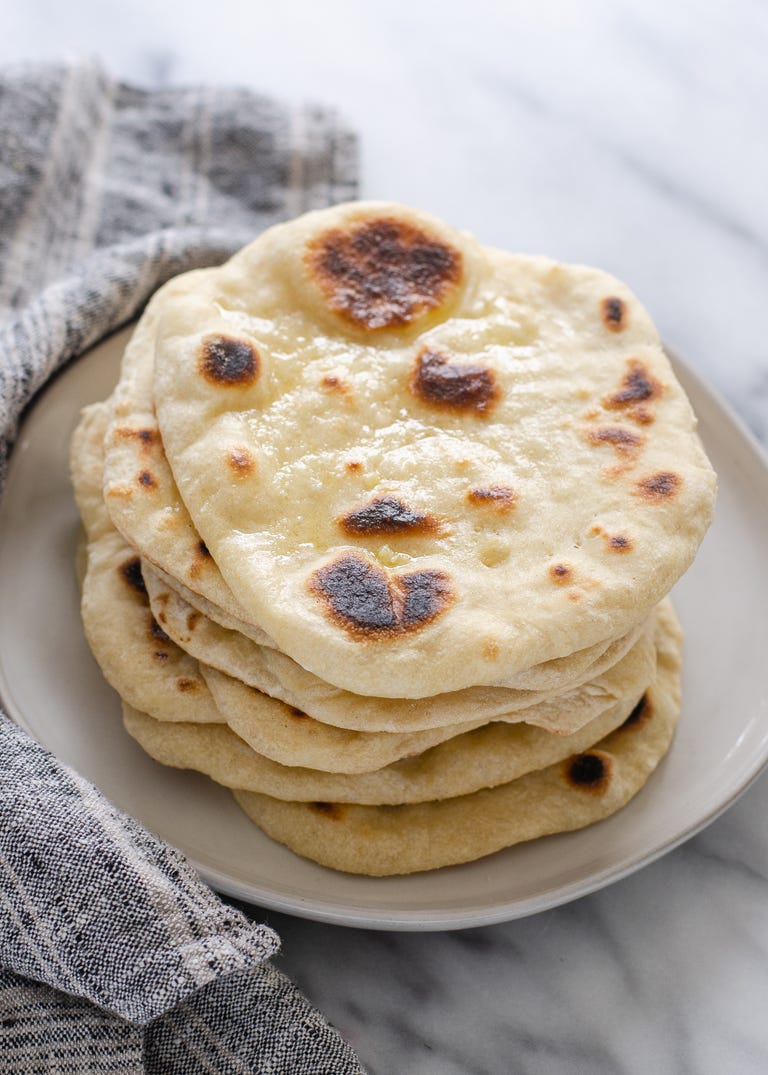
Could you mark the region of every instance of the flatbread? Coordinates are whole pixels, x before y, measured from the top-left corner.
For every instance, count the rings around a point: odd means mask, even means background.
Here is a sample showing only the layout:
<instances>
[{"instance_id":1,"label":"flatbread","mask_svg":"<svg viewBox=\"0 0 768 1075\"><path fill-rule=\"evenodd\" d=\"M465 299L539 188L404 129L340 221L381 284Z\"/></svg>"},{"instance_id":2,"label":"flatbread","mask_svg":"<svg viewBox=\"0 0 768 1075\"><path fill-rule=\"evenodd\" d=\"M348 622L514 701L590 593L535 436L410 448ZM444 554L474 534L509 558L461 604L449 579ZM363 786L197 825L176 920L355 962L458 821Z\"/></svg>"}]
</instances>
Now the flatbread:
<instances>
[{"instance_id":1,"label":"flatbread","mask_svg":"<svg viewBox=\"0 0 768 1075\"><path fill-rule=\"evenodd\" d=\"M114 525L152 567L158 579L145 572L151 595L158 592L157 580L208 619L263 646L277 647L263 629L250 621L225 582L204 541L196 531L178 491L166 459L154 414L153 392L154 340L163 300L188 284L208 279L208 271L199 270L170 282L153 297L131 338L123 358L121 376L111 404L113 413L106 439L104 471L104 496ZM613 635L589 646L517 672L499 684L521 690L562 690L590 675L585 672L617 640ZM639 622L632 627L635 638L641 626ZM622 636L629 646L631 631ZM231 667L219 665L222 671L232 672ZM260 685L241 674L252 685Z\"/></svg>"},{"instance_id":2,"label":"flatbread","mask_svg":"<svg viewBox=\"0 0 768 1075\"><path fill-rule=\"evenodd\" d=\"M507 681L519 672L624 633L644 619L690 564L712 516L716 479L695 432L695 419L645 310L623 284L599 270L491 250L425 214L386 203L356 203L321 211L271 229L222 266L176 290L162 305L156 339L154 396L165 453L191 519L248 619L265 629L280 650L321 678L356 693L405 699Z\"/></svg>"},{"instance_id":3,"label":"flatbread","mask_svg":"<svg viewBox=\"0 0 768 1075\"><path fill-rule=\"evenodd\" d=\"M262 644L269 645L272 639L256 625L248 623L248 617L231 592L195 528L179 496L166 460L154 412L152 393L154 340L160 311L164 300L206 278L211 270L194 270L170 280L152 297L130 339L123 357L119 382L110 401L110 418L101 455L103 495L113 525L133 547L160 569L176 577L202 600L225 611L241 630Z\"/></svg>"},{"instance_id":4,"label":"flatbread","mask_svg":"<svg viewBox=\"0 0 768 1075\"><path fill-rule=\"evenodd\" d=\"M621 701L572 736L560 736L523 724L492 723L453 738L417 756L403 760L373 772L353 775L328 773L312 769L280 765L257 753L227 726L161 722L123 704L124 726L146 752L163 765L200 772L226 787L257 792L290 801L326 801L377 805L432 801L468 794L481 788L497 786L589 748L624 722L635 708L645 704L642 696Z\"/></svg>"},{"instance_id":5,"label":"flatbread","mask_svg":"<svg viewBox=\"0 0 768 1075\"><path fill-rule=\"evenodd\" d=\"M570 662L570 677L560 680L557 689L535 691L501 687L477 687L417 700L367 697L347 692L327 683L272 647L262 647L243 635L210 619L188 602L144 561L143 573L153 613L163 628L176 643L207 666L303 711L316 719L338 726L358 729L391 731L441 726L465 721L468 712L476 719L492 719L518 711L577 688L603 676L623 658L640 637L643 624L607 647L599 646L597 659Z\"/></svg>"},{"instance_id":6,"label":"flatbread","mask_svg":"<svg viewBox=\"0 0 768 1075\"><path fill-rule=\"evenodd\" d=\"M631 719L596 745L565 760L502 785L442 801L394 806L370 806L328 802L287 802L265 795L244 791L233 792L246 814L269 836L307 858L337 870L373 876L405 874L472 861L515 844L543 836L580 829L617 812L640 791L670 746L680 709L681 634L671 617L667 634L659 650L657 679L645 693L645 704L633 712Z\"/></svg>"},{"instance_id":7,"label":"flatbread","mask_svg":"<svg viewBox=\"0 0 768 1075\"><path fill-rule=\"evenodd\" d=\"M86 567L82 585L81 611L86 639L107 681L131 705L150 712L159 719L173 721L214 722L223 720L199 670L198 662L173 643L153 619L141 573L139 556L113 528L101 497L102 444L109 409L103 405L94 405L85 410L72 441L70 460L73 485L85 528L86 544Z\"/></svg>"},{"instance_id":8,"label":"flatbread","mask_svg":"<svg viewBox=\"0 0 768 1075\"><path fill-rule=\"evenodd\" d=\"M466 724L467 719L486 723L491 720L522 721L562 734L570 734L598 716L620 699L632 694L636 697L652 676L655 657L653 642L653 619L621 659L593 679L561 694L549 695L498 688L470 688L452 695L414 700L362 698L350 695L334 698L331 689L327 693L327 705L310 705L309 716L323 723L360 732L417 732ZM217 704L229 721L243 719L253 705L261 708L263 692L205 665L204 675ZM276 696L284 692L280 683L270 683L264 692Z\"/></svg>"}]
</instances>

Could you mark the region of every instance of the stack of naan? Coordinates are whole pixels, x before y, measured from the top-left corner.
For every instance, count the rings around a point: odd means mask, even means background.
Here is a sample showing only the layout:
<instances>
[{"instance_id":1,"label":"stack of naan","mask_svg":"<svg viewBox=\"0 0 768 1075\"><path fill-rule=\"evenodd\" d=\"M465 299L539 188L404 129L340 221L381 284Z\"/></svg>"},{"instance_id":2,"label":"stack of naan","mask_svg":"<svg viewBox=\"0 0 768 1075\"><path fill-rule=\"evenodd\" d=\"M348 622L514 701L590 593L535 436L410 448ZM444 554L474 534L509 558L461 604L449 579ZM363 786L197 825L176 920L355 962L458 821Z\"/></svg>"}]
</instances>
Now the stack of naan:
<instances>
[{"instance_id":1,"label":"stack of naan","mask_svg":"<svg viewBox=\"0 0 768 1075\"><path fill-rule=\"evenodd\" d=\"M639 791L669 746L680 707L681 635L667 593L690 564L712 517L716 479L695 432L695 418L646 313L625 286L602 271L489 249L429 216L398 205L360 202L315 212L269 230L222 266L170 280L153 298L131 337L113 397L86 409L72 445L73 476L88 541L82 607L87 638L106 677L122 697L125 727L150 755L167 765L198 770L231 789L245 813L270 836L310 859L341 870L376 875L405 873L473 860L523 840L582 827L615 812Z\"/></svg>"}]
</instances>

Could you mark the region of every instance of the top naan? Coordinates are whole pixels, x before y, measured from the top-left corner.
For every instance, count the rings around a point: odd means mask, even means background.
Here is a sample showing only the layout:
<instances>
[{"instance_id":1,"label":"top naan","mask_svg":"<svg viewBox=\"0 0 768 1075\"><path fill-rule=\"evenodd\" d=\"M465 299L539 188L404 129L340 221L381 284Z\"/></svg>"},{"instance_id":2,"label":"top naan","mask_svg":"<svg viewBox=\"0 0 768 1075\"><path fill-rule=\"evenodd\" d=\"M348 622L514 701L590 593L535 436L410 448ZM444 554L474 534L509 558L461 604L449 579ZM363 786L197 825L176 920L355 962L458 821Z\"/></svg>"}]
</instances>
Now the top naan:
<instances>
[{"instance_id":1,"label":"top naan","mask_svg":"<svg viewBox=\"0 0 768 1075\"><path fill-rule=\"evenodd\" d=\"M599 270L488 249L424 213L385 203L349 203L272 228L222 266L169 296L162 306L155 346L155 404L165 452L191 518L238 601L284 652L321 678L359 694L413 698L502 681L524 669L622 633L644 618L688 567L711 519L716 479L696 435L693 411L673 374L648 315L624 285Z\"/></svg>"}]
</instances>

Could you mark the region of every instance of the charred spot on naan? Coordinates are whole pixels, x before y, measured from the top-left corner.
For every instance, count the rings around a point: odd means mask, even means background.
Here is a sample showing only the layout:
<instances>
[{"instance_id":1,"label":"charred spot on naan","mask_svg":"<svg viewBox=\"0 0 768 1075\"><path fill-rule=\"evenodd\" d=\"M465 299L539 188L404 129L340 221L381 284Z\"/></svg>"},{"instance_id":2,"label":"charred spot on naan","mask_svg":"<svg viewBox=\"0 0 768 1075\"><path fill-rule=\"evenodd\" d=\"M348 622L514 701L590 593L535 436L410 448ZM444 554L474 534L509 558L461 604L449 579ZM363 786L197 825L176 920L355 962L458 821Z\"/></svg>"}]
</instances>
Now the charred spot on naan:
<instances>
[{"instance_id":1,"label":"charred spot on naan","mask_svg":"<svg viewBox=\"0 0 768 1075\"><path fill-rule=\"evenodd\" d=\"M663 386L639 359L631 358L626 362L627 370L617 390L603 399L604 408L611 410L622 410L631 418L641 424L650 424L654 419L654 414L649 405L659 399L663 393Z\"/></svg>"},{"instance_id":2,"label":"charred spot on naan","mask_svg":"<svg viewBox=\"0 0 768 1075\"><path fill-rule=\"evenodd\" d=\"M631 729L638 728L648 723L652 718L654 712L652 703L647 693L645 692L621 726L622 729Z\"/></svg>"},{"instance_id":3,"label":"charred spot on naan","mask_svg":"<svg viewBox=\"0 0 768 1075\"><path fill-rule=\"evenodd\" d=\"M606 426L588 430L587 437L589 443L596 447L606 445L612 448L621 459L634 459L640 454L645 442L645 436L624 427L616 426Z\"/></svg>"},{"instance_id":4,"label":"charred spot on naan","mask_svg":"<svg viewBox=\"0 0 768 1075\"><path fill-rule=\"evenodd\" d=\"M153 490L158 487L158 483L154 474L149 469L142 469L137 476L137 483L143 488L147 490Z\"/></svg>"},{"instance_id":5,"label":"charred spot on naan","mask_svg":"<svg viewBox=\"0 0 768 1075\"><path fill-rule=\"evenodd\" d=\"M487 415L501 394L494 371L484 366L454 362L444 354L426 346L418 354L411 377L409 387L414 396L428 406L458 413L472 413L478 416Z\"/></svg>"},{"instance_id":6,"label":"charred spot on naan","mask_svg":"<svg viewBox=\"0 0 768 1075\"><path fill-rule=\"evenodd\" d=\"M661 471L637 482L634 491L635 495L650 503L661 503L670 501L675 498L681 488L683 479L678 473L671 471Z\"/></svg>"},{"instance_id":7,"label":"charred spot on naan","mask_svg":"<svg viewBox=\"0 0 768 1075\"><path fill-rule=\"evenodd\" d=\"M146 454L150 452L153 448L161 443L161 439L159 431L156 427L150 428L143 426L139 428L120 426L115 429L113 436L119 440L132 441L136 443L140 450Z\"/></svg>"},{"instance_id":8,"label":"charred spot on naan","mask_svg":"<svg viewBox=\"0 0 768 1075\"><path fill-rule=\"evenodd\" d=\"M141 562L139 556L133 556L122 563L118 568L118 573L123 582L133 591L144 598L147 598L147 590L144 581L141 569Z\"/></svg>"},{"instance_id":9,"label":"charred spot on naan","mask_svg":"<svg viewBox=\"0 0 768 1075\"><path fill-rule=\"evenodd\" d=\"M548 572L551 581L557 585L561 586L566 585L573 581L573 570L570 565L563 563L557 563L550 566Z\"/></svg>"},{"instance_id":10,"label":"charred spot on naan","mask_svg":"<svg viewBox=\"0 0 768 1075\"><path fill-rule=\"evenodd\" d=\"M176 688L182 693L193 693L199 690L201 685L200 681L187 677L179 677L176 681Z\"/></svg>"},{"instance_id":11,"label":"charred spot on naan","mask_svg":"<svg viewBox=\"0 0 768 1075\"><path fill-rule=\"evenodd\" d=\"M598 750L588 752L575 755L566 760L563 766L562 772L566 783L575 790L595 795L603 795L608 789L611 780L612 760L608 754Z\"/></svg>"},{"instance_id":12,"label":"charred spot on naan","mask_svg":"<svg viewBox=\"0 0 768 1075\"><path fill-rule=\"evenodd\" d=\"M393 574L373 563L363 554L346 552L314 572L309 581L310 592L320 599L328 618L359 640L374 640L417 631L441 616L455 598L448 576L443 571L431 570Z\"/></svg>"},{"instance_id":13,"label":"charred spot on naan","mask_svg":"<svg viewBox=\"0 0 768 1075\"><path fill-rule=\"evenodd\" d=\"M627 553L632 551L634 547L634 543L631 537L624 533L613 533L606 531L600 524L594 524L590 530L590 534L594 536L601 536L606 550L613 553Z\"/></svg>"},{"instance_id":14,"label":"charred spot on naan","mask_svg":"<svg viewBox=\"0 0 768 1075\"><path fill-rule=\"evenodd\" d=\"M151 613L148 619L148 636L150 641L164 643L171 642L170 638Z\"/></svg>"},{"instance_id":15,"label":"charred spot on naan","mask_svg":"<svg viewBox=\"0 0 768 1075\"><path fill-rule=\"evenodd\" d=\"M355 222L323 232L307 244L304 259L307 270L331 310L360 329L371 331L408 326L425 313L443 306L461 282L463 275L463 260L460 251L440 237L401 219L385 216Z\"/></svg>"},{"instance_id":16,"label":"charred spot on naan","mask_svg":"<svg viewBox=\"0 0 768 1075\"><path fill-rule=\"evenodd\" d=\"M256 349L248 340L219 334L210 334L203 339L198 355L198 371L209 383L221 387L248 387L256 381L260 368L260 358Z\"/></svg>"},{"instance_id":17,"label":"charred spot on naan","mask_svg":"<svg viewBox=\"0 0 768 1075\"><path fill-rule=\"evenodd\" d=\"M392 495L382 495L373 499L368 503L341 516L338 520L338 525L343 532L351 536L398 535L402 534L419 535L436 532L440 527L440 520L432 514L416 510L398 498Z\"/></svg>"},{"instance_id":18,"label":"charred spot on naan","mask_svg":"<svg viewBox=\"0 0 768 1075\"><path fill-rule=\"evenodd\" d=\"M600 306L600 312L602 321L605 327L610 331L616 333L624 330L627 327L628 317L626 305L622 299L616 296L608 296L603 299Z\"/></svg>"},{"instance_id":19,"label":"charred spot on naan","mask_svg":"<svg viewBox=\"0 0 768 1075\"><path fill-rule=\"evenodd\" d=\"M188 570L191 578L195 579L199 578L204 570L212 560L212 556L205 542L201 539L194 543L191 551L192 553L191 563Z\"/></svg>"},{"instance_id":20,"label":"charred spot on naan","mask_svg":"<svg viewBox=\"0 0 768 1075\"><path fill-rule=\"evenodd\" d=\"M632 551L633 545L631 538L624 534L604 534L604 541L608 551L619 553L627 553Z\"/></svg>"}]
</instances>

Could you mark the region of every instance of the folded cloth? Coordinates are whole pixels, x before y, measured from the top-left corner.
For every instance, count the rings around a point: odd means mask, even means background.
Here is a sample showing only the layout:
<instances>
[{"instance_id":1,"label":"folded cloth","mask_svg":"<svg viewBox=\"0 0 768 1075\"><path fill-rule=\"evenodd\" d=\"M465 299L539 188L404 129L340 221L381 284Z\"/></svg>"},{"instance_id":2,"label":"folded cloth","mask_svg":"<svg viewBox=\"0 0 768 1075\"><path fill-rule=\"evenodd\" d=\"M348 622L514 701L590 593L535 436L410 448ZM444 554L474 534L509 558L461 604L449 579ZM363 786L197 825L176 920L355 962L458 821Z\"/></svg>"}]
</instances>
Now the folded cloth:
<instances>
[{"instance_id":1,"label":"folded cloth","mask_svg":"<svg viewBox=\"0 0 768 1075\"><path fill-rule=\"evenodd\" d=\"M0 712L0 1071L7 1073L235 1073L337 1075L363 1071L351 1048L269 960L280 947L276 933L223 902L203 884L181 855L110 805L97 789L61 763ZM178 271L222 260L265 226L295 213L355 196L355 140L329 111L314 107L290 109L245 90L203 88L144 90L113 81L94 62L20 67L0 72L0 486L22 409L56 369L135 315L154 289Z\"/></svg>"}]
</instances>

